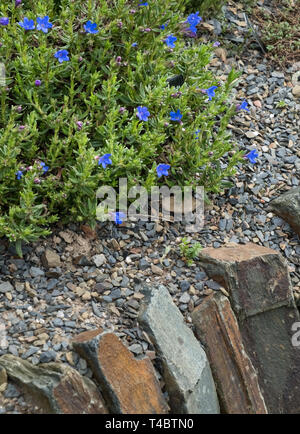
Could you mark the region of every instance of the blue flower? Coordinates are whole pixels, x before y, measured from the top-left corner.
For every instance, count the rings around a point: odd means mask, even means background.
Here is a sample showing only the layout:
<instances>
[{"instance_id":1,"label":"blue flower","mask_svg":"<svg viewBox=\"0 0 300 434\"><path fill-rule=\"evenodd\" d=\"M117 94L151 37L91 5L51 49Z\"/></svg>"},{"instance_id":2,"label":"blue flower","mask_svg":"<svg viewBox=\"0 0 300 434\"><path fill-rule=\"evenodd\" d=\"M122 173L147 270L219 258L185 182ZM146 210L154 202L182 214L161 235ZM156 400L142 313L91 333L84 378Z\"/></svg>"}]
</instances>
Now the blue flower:
<instances>
[{"instance_id":1,"label":"blue flower","mask_svg":"<svg viewBox=\"0 0 300 434\"><path fill-rule=\"evenodd\" d=\"M89 20L84 26L84 28L86 32L87 33L96 34L100 31L98 30L97 29L97 24L95 23L93 23Z\"/></svg>"},{"instance_id":2,"label":"blue flower","mask_svg":"<svg viewBox=\"0 0 300 434\"><path fill-rule=\"evenodd\" d=\"M48 29L51 28L52 28L53 24L49 22L49 16L46 16L43 18L38 17L36 20L37 22L37 30L41 30L45 33L48 33Z\"/></svg>"},{"instance_id":3,"label":"blue flower","mask_svg":"<svg viewBox=\"0 0 300 434\"><path fill-rule=\"evenodd\" d=\"M139 106L137 108L137 115L139 119L143 121L147 121L150 114L147 107Z\"/></svg>"},{"instance_id":4,"label":"blue flower","mask_svg":"<svg viewBox=\"0 0 300 434\"><path fill-rule=\"evenodd\" d=\"M132 47L136 47L138 44L139 43L135 42L131 44Z\"/></svg>"},{"instance_id":5,"label":"blue flower","mask_svg":"<svg viewBox=\"0 0 300 434\"><path fill-rule=\"evenodd\" d=\"M5 26L9 24L9 18L7 17L1 17L0 20L0 25L1 25Z\"/></svg>"},{"instance_id":6,"label":"blue flower","mask_svg":"<svg viewBox=\"0 0 300 434\"><path fill-rule=\"evenodd\" d=\"M20 180L23 175L23 172L20 170L19 169L16 173L17 179Z\"/></svg>"},{"instance_id":7,"label":"blue flower","mask_svg":"<svg viewBox=\"0 0 300 434\"><path fill-rule=\"evenodd\" d=\"M256 159L259 155L257 151L255 149L251 151L246 155L245 154L245 158L248 158L251 163L254 164L256 163Z\"/></svg>"},{"instance_id":8,"label":"blue flower","mask_svg":"<svg viewBox=\"0 0 300 434\"><path fill-rule=\"evenodd\" d=\"M244 110L249 111L249 108L247 108L248 104L245 99L241 104L237 105L237 110Z\"/></svg>"},{"instance_id":9,"label":"blue flower","mask_svg":"<svg viewBox=\"0 0 300 434\"><path fill-rule=\"evenodd\" d=\"M195 138L198 139L199 139L199 133L202 131L199 129L198 128L195 132Z\"/></svg>"},{"instance_id":10,"label":"blue flower","mask_svg":"<svg viewBox=\"0 0 300 434\"><path fill-rule=\"evenodd\" d=\"M209 97L210 102L215 95L215 89L219 88L217 87L219 86L211 86L210 88L206 89L204 89L205 92Z\"/></svg>"},{"instance_id":11,"label":"blue flower","mask_svg":"<svg viewBox=\"0 0 300 434\"><path fill-rule=\"evenodd\" d=\"M141 2L141 0L139 0L140 2L138 6L148 6L148 2Z\"/></svg>"},{"instance_id":12,"label":"blue flower","mask_svg":"<svg viewBox=\"0 0 300 434\"><path fill-rule=\"evenodd\" d=\"M175 48L175 44L174 43L177 39L177 37L176 37L171 34L171 35L168 36L164 41L167 45L168 47Z\"/></svg>"},{"instance_id":13,"label":"blue flower","mask_svg":"<svg viewBox=\"0 0 300 434\"><path fill-rule=\"evenodd\" d=\"M197 29L196 26L191 25L189 28L190 31L194 33L197 33Z\"/></svg>"},{"instance_id":14,"label":"blue flower","mask_svg":"<svg viewBox=\"0 0 300 434\"><path fill-rule=\"evenodd\" d=\"M32 18L31 20L26 17L24 17L24 21L22 22L17 23L23 28L25 29L23 30L31 30L35 29L34 21Z\"/></svg>"},{"instance_id":15,"label":"blue flower","mask_svg":"<svg viewBox=\"0 0 300 434\"><path fill-rule=\"evenodd\" d=\"M127 216L122 212L116 212L114 213L113 214L115 223L117 224L121 224L123 223L123 219Z\"/></svg>"},{"instance_id":16,"label":"blue flower","mask_svg":"<svg viewBox=\"0 0 300 434\"><path fill-rule=\"evenodd\" d=\"M101 157L100 157L98 161L98 165L100 165L101 164L104 169L108 166L106 165L111 165L112 163L111 158L110 160L111 154L106 154Z\"/></svg>"},{"instance_id":17,"label":"blue flower","mask_svg":"<svg viewBox=\"0 0 300 434\"><path fill-rule=\"evenodd\" d=\"M163 31L167 26L169 24L165 23L167 24L162 24L160 27Z\"/></svg>"},{"instance_id":18,"label":"blue flower","mask_svg":"<svg viewBox=\"0 0 300 434\"><path fill-rule=\"evenodd\" d=\"M190 24L191 26L195 26L201 22L202 18L202 17L199 16L199 11L195 12L197 13L193 13L189 15L186 22Z\"/></svg>"},{"instance_id":19,"label":"blue flower","mask_svg":"<svg viewBox=\"0 0 300 434\"><path fill-rule=\"evenodd\" d=\"M177 112L173 111L170 112L170 116L172 121L180 121L182 117L182 115L179 109L178 108Z\"/></svg>"},{"instance_id":20,"label":"blue flower","mask_svg":"<svg viewBox=\"0 0 300 434\"><path fill-rule=\"evenodd\" d=\"M61 63L64 61L68 61L70 60L68 56L68 54L69 54L67 50L61 50L57 51L54 55L54 57L56 57L59 61Z\"/></svg>"},{"instance_id":21,"label":"blue flower","mask_svg":"<svg viewBox=\"0 0 300 434\"><path fill-rule=\"evenodd\" d=\"M198 15L199 13L199 11L196 11L198 12L189 15L186 22L190 24L190 31L194 32L195 34L197 31L196 26L199 24L202 19L203 18Z\"/></svg>"},{"instance_id":22,"label":"blue flower","mask_svg":"<svg viewBox=\"0 0 300 434\"><path fill-rule=\"evenodd\" d=\"M48 165L47 167L44 162L40 162L40 168L42 168L44 174L45 173L49 170L49 169Z\"/></svg>"},{"instance_id":23,"label":"blue flower","mask_svg":"<svg viewBox=\"0 0 300 434\"><path fill-rule=\"evenodd\" d=\"M167 176L168 176L168 170L170 169L170 165L166 164L159 164L156 169L158 177L159 178L164 175Z\"/></svg>"},{"instance_id":24,"label":"blue flower","mask_svg":"<svg viewBox=\"0 0 300 434\"><path fill-rule=\"evenodd\" d=\"M213 47L217 47L220 46L220 42L218 41L217 41L213 43Z\"/></svg>"}]
</instances>

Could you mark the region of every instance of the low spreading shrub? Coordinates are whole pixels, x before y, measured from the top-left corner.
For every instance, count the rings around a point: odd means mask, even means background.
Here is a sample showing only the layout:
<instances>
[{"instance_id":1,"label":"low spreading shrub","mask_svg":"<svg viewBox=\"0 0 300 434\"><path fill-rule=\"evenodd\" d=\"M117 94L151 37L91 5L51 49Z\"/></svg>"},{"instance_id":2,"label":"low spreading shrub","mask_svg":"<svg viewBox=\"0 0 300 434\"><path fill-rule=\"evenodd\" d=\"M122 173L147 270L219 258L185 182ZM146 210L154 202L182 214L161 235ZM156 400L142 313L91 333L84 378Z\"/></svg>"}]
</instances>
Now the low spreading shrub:
<instances>
[{"instance_id":1,"label":"low spreading shrub","mask_svg":"<svg viewBox=\"0 0 300 434\"><path fill-rule=\"evenodd\" d=\"M141 1L115 0L98 1L60 0L14 2L6 0L0 4L0 58L5 70L5 85L0 86L0 234L15 242L32 241L50 233L51 224L59 220L65 223L72 221L95 223L96 214L96 189L103 184L117 187L120 178L128 178L128 188L139 183L147 188L164 182L168 185L204 185L207 192L218 192L224 188L229 177L234 174L237 163L242 161L242 154L231 142L227 124L237 107L227 102L238 73L231 71L226 82L222 82L207 69L214 50L213 44L203 44L195 37L201 26L199 14L186 15L187 0Z\"/></svg>"}]
</instances>

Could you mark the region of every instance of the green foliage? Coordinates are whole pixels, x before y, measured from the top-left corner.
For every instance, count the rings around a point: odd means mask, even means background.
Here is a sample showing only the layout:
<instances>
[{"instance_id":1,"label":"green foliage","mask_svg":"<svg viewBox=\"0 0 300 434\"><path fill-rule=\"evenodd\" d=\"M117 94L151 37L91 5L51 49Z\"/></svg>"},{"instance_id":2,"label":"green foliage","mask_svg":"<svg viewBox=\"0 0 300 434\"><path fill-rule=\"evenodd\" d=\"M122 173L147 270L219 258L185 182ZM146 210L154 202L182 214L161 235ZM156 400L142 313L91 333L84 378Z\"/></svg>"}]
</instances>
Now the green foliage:
<instances>
[{"instance_id":1,"label":"green foliage","mask_svg":"<svg viewBox=\"0 0 300 434\"><path fill-rule=\"evenodd\" d=\"M274 0L271 10L262 8L255 8L254 11L256 20L259 22L261 29L262 39L266 46L269 53L269 57L273 60L282 65L285 63L296 63L300 58L300 42L299 38L300 32L300 0L295 0L291 2L288 0Z\"/></svg>"},{"instance_id":2,"label":"green foliage","mask_svg":"<svg viewBox=\"0 0 300 434\"><path fill-rule=\"evenodd\" d=\"M195 11L196 10L200 12L200 16L207 17L217 16L221 11L222 6L226 4L226 0L190 0L190 1L188 5L188 9L191 10Z\"/></svg>"},{"instance_id":3,"label":"green foliage","mask_svg":"<svg viewBox=\"0 0 300 434\"><path fill-rule=\"evenodd\" d=\"M201 243L197 242L193 243L193 244L189 243L187 238L183 237L180 244L179 245L181 255L183 259L187 261L187 265L190 266L194 263L194 259L196 259L202 249Z\"/></svg>"},{"instance_id":4,"label":"green foliage","mask_svg":"<svg viewBox=\"0 0 300 434\"><path fill-rule=\"evenodd\" d=\"M8 26L0 26L0 57L6 68L6 87L0 87L0 236L6 236L13 242L33 241L49 233L51 224L59 220L65 223L72 221L95 223L96 213L96 191L102 184L117 187L119 178L127 177L128 189L137 184L148 187L164 182L170 185L204 185L207 192L218 192L227 186L226 181L233 175L242 155L232 143L227 125L236 108L227 102L239 74L233 70L229 75L227 82L221 83L207 68L213 53L213 47L187 38L182 31L182 26L187 17L185 8L189 2L185 0L149 1L149 7L138 7L138 1L119 0L98 2L73 0L26 1L16 9L12 0L4 0L0 6L0 16L11 18ZM54 27L46 34L36 29L25 31L17 23L27 17L35 20L46 15ZM166 79L181 73L185 80L180 89L181 95L173 96L180 88L169 87ZM156 166L161 163L171 164L170 176L157 180ZM147 107L151 115L147 122L140 121L135 114L139 105ZM99 34L86 34L82 28L88 19L98 24ZM112 164L104 170L95 157L111 153ZM62 49L68 50L70 59L60 64L53 54ZM209 102L202 90L214 85L218 86L215 97ZM176 47L171 51L163 41L170 34L177 35ZM170 111L179 109L183 115L182 124L170 120ZM43 174L41 162L45 163L50 169ZM19 180L15 174L20 170L24 174ZM197 139L194 135L197 129L201 130ZM40 86L34 85L37 79L42 81ZM167 23L166 30L159 27Z\"/></svg>"},{"instance_id":5,"label":"green foliage","mask_svg":"<svg viewBox=\"0 0 300 434\"><path fill-rule=\"evenodd\" d=\"M279 101L276 105L276 108L285 108L287 105L288 104L284 101L283 100Z\"/></svg>"}]
</instances>

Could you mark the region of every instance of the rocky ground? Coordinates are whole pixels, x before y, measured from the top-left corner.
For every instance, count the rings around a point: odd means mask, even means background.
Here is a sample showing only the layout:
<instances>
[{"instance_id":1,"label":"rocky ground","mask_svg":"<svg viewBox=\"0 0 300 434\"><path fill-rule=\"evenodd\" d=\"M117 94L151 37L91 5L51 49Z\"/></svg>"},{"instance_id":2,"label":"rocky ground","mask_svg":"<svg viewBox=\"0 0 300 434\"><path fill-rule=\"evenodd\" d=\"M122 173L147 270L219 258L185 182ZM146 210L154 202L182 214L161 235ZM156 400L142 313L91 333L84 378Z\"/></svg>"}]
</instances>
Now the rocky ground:
<instances>
[{"instance_id":1,"label":"rocky ground","mask_svg":"<svg viewBox=\"0 0 300 434\"><path fill-rule=\"evenodd\" d=\"M241 48L246 41L246 48L242 53L226 48L226 41L219 36L221 23L216 20L208 21L207 38L222 42L210 66L223 81L233 66L242 72L235 96L237 102L248 100L250 112L237 112L230 125L234 139L242 149L259 151L256 165L247 164L240 167L234 181L235 186L221 195L211 196L211 204L206 207L204 228L197 234L185 234L180 223L129 222L117 227L111 223L99 224L95 233L84 226L58 227L48 239L24 247L24 259L18 259L14 248L0 240L0 356L9 353L30 361L34 365L45 362L62 361L76 368L80 374L92 378L92 373L84 359L70 348L70 339L81 332L99 327L114 331L138 359L147 354L154 360L154 350L146 333L141 330L137 321L139 306L143 295L140 291L145 283L161 283L166 286L183 315L187 324L191 325L191 312L210 292L224 290L219 284L209 278L197 262L188 267L180 254L179 245L183 236L190 236L189 240L200 242L202 246L218 248L229 242L245 244L251 242L279 251L288 262L296 301L300 300L300 245L298 236L285 221L273 214L268 206L271 200L300 183L299 96L297 90L300 67L299 63L277 69L265 59L264 54L255 40L249 43L247 26L241 9L235 13L228 7L225 14L228 27L227 40ZM0 413L39 413L40 409L31 405L13 384L9 383L5 391L0 396Z\"/></svg>"}]
</instances>

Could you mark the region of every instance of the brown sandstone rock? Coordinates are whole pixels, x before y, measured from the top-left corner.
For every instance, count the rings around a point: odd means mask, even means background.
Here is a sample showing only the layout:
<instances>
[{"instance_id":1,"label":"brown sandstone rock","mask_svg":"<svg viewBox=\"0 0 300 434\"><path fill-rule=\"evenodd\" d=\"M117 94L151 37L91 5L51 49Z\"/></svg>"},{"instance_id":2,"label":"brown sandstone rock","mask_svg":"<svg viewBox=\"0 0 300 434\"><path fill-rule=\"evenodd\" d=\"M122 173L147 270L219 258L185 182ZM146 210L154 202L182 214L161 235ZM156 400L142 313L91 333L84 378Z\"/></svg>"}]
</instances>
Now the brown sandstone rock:
<instances>
[{"instance_id":1,"label":"brown sandstone rock","mask_svg":"<svg viewBox=\"0 0 300 434\"><path fill-rule=\"evenodd\" d=\"M219 293L214 293L206 298L192 313L193 322L197 336L205 348L207 356L209 360L217 390L221 409L222 412L230 414L266 414L267 410L258 383L257 375L251 362L245 351L236 318L231 308L228 298Z\"/></svg>"},{"instance_id":2,"label":"brown sandstone rock","mask_svg":"<svg viewBox=\"0 0 300 434\"><path fill-rule=\"evenodd\" d=\"M150 359L146 358L141 360L136 360L130 351L124 346L119 338L115 334L108 332L100 332L95 330L77 336L73 341L73 347L89 364L95 376L101 387L108 406L113 413L134 414L158 414L167 413L168 407L165 401L158 382L155 376L155 372Z\"/></svg>"}]
</instances>

